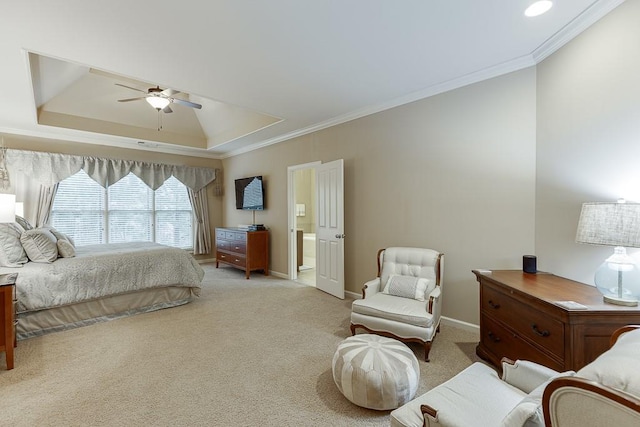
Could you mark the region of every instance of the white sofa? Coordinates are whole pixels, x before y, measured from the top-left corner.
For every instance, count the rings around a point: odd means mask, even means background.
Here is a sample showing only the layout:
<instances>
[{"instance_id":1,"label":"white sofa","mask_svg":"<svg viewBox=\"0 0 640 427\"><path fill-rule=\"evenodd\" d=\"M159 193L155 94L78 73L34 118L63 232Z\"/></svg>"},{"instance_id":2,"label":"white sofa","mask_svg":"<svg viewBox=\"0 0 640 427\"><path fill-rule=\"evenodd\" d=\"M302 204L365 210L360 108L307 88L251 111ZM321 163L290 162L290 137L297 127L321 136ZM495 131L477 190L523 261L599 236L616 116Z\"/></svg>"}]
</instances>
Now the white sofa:
<instances>
[{"instance_id":1,"label":"white sofa","mask_svg":"<svg viewBox=\"0 0 640 427\"><path fill-rule=\"evenodd\" d=\"M426 426L461 427L483 426L528 427L540 426L567 427L611 426L622 427L640 426L640 326L629 326L616 331L612 338L612 347L594 361L575 373L571 371L560 373L532 362L503 360L503 373L501 379L494 369L482 363L475 363L444 383L391 412L391 426L416 427Z\"/></svg>"}]
</instances>

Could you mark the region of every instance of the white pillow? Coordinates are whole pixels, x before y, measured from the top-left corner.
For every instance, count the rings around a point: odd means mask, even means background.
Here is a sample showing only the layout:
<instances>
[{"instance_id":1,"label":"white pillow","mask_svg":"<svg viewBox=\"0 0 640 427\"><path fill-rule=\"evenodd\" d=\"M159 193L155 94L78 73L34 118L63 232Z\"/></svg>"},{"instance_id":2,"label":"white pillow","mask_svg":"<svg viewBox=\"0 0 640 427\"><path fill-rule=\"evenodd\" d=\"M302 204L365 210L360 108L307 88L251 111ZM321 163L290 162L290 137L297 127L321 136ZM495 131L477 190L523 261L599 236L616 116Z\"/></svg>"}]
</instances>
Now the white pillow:
<instances>
[{"instance_id":1,"label":"white pillow","mask_svg":"<svg viewBox=\"0 0 640 427\"><path fill-rule=\"evenodd\" d=\"M59 239L57 242L58 255L64 258L75 257L75 249L73 245L67 240L63 239Z\"/></svg>"},{"instance_id":2,"label":"white pillow","mask_svg":"<svg viewBox=\"0 0 640 427\"><path fill-rule=\"evenodd\" d=\"M545 427L543 411L542 410L542 398L544 390L549 383L555 378L575 375L575 371L566 371L553 376L533 390L526 396L506 415L501 424L502 427Z\"/></svg>"},{"instance_id":3,"label":"white pillow","mask_svg":"<svg viewBox=\"0 0 640 427\"><path fill-rule=\"evenodd\" d=\"M16 223L17 223L25 230L33 229L34 227L24 218L18 215L15 215Z\"/></svg>"},{"instance_id":4,"label":"white pillow","mask_svg":"<svg viewBox=\"0 0 640 427\"><path fill-rule=\"evenodd\" d=\"M0 267L23 267L21 266L29 261L20 240L20 237L24 230L18 223L0 223Z\"/></svg>"},{"instance_id":5,"label":"white pillow","mask_svg":"<svg viewBox=\"0 0 640 427\"><path fill-rule=\"evenodd\" d=\"M57 240L50 230L43 228L35 228L37 229L28 230L22 233L20 239L29 259L34 262L50 263L54 261L58 258Z\"/></svg>"},{"instance_id":6,"label":"white pillow","mask_svg":"<svg viewBox=\"0 0 640 427\"><path fill-rule=\"evenodd\" d=\"M382 292L386 294L407 298L415 299L419 301L425 301L427 292L430 287L430 279L422 278L412 276L390 275L390 276Z\"/></svg>"},{"instance_id":7,"label":"white pillow","mask_svg":"<svg viewBox=\"0 0 640 427\"><path fill-rule=\"evenodd\" d=\"M50 226L46 226L42 228L48 228L57 239L58 241L63 240L68 241L71 245L71 246L75 247L75 243L71 237L66 234L61 232Z\"/></svg>"}]
</instances>

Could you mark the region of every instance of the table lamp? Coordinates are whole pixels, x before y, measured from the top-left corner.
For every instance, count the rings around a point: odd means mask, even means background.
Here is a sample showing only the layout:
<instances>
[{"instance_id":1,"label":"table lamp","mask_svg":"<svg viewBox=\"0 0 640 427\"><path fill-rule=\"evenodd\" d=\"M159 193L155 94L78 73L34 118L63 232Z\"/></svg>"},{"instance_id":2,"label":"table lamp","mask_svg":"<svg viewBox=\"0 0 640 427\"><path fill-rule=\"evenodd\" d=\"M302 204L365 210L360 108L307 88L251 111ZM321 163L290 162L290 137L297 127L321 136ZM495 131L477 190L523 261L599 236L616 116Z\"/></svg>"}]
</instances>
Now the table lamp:
<instances>
[{"instance_id":1,"label":"table lamp","mask_svg":"<svg viewBox=\"0 0 640 427\"><path fill-rule=\"evenodd\" d=\"M11 223L15 222L15 207L16 203L15 200L16 196L13 194L8 194L0 193L0 223Z\"/></svg>"},{"instance_id":2,"label":"table lamp","mask_svg":"<svg viewBox=\"0 0 640 427\"><path fill-rule=\"evenodd\" d=\"M629 306L637 306L640 295L640 270L634 259L627 255L625 247L640 248L640 203L627 203L620 201L616 203L583 203L576 235L576 242L597 245L614 246L614 252L596 271L594 279L597 288L603 295L604 301L613 304Z\"/></svg>"}]
</instances>

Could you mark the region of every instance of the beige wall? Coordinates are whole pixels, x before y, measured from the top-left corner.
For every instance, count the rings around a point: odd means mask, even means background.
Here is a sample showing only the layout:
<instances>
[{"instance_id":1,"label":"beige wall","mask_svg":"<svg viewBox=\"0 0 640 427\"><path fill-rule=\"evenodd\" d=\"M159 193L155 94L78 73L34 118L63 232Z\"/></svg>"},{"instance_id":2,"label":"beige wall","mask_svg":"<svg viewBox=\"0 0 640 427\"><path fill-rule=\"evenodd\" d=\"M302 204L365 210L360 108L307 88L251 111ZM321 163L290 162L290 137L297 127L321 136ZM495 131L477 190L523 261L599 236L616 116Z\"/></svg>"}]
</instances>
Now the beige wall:
<instances>
[{"instance_id":1,"label":"beige wall","mask_svg":"<svg viewBox=\"0 0 640 427\"><path fill-rule=\"evenodd\" d=\"M375 254L379 248L390 246L411 246L435 248L445 253L444 316L478 324L478 297L477 284L471 270L475 268L520 268L522 255L534 251L535 154L535 70L530 68L389 110L275 145L224 160L225 184L224 224L231 226L250 222L252 213L235 210L233 202L233 179L260 174L265 178L267 210L256 213L256 220L271 229L271 270L284 274L288 272L287 241L287 167L314 161L324 162L342 158L345 162L345 284L347 291L359 293L364 282L376 276Z\"/></svg>"},{"instance_id":2,"label":"beige wall","mask_svg":"<svg viewBox=\"0 0 640 427\"><path fill-rule=\"evenodd\" d=\"M315 214L315 188L316 184L315 179L316 175L315 170L311 168L296 170L294 175L295 189L295 204L305 204L305 216L296 216L296 225L298 229L302 229L306 233L314 233L316 225Z\"/></svg>"},{"instance_id":3,"label":"beige wall","mask_svg":"<svg viewBox=\"0 0 640 427\"><path fill-rule=\"evenodd\" d=\"M160 153L156 152L95 145L81 144L72 142L28 137L4 134L5 145L9 148L77 155L86 155L111 158L182 165L198 167L222 168L221 160L209 159ZM213 228L222 224L222 197L214 196L214 183L207 185L207 193L209 201L209 215L212 228L212 246L214 245ZM214 255L212 249L212 254L195 256L199 259L212 259Z\"/></svg>"},{"instance_id":4,"label":"beige wall","mask_svg":"<svg viewBox=\"0 0 640 427\"><path fill-rule=\"evenodd\" d=\"M582 203L590 201L614 201L621 197L634 201L640 201L640 12L640 1L627 1L553 55L538 65L537 97L538 103L536 251L540 268L586 283L593 283L593 272L612 252L612 248L575 244L575 233Z\"/></svg>"}]
</instances>

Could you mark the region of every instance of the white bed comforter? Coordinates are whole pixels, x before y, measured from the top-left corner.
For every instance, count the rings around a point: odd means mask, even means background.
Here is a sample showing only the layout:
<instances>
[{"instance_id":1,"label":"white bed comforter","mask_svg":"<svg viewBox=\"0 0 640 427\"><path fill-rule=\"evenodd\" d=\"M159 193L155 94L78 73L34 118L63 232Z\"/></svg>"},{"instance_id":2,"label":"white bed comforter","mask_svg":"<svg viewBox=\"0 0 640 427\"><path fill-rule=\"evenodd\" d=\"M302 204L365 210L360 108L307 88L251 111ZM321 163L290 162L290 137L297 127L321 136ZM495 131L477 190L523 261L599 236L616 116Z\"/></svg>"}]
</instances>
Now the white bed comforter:
<instances>
[{"instance_id":1,"label":"white bed comforter","mask_svg":"<svg viewBox=\"0 0 640 427\"><path fill-rule=\"evenodd\" d=\"M105 296L132 292L142 289L171 286L190 287L195 295L199 295L200 285L205 272L190 254L183 250L148 242L133 242L131 243L95 245L76 247L76 256L71 258L59 258L51 264L29 262L21 268L0 268L0 273L17 272L16 290L18 302L18 312L31 311L72 304L78 302L97 299Z\"/></svg>"}]
</instances>

